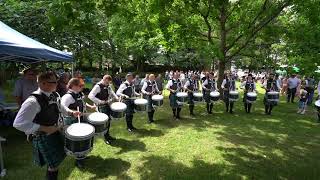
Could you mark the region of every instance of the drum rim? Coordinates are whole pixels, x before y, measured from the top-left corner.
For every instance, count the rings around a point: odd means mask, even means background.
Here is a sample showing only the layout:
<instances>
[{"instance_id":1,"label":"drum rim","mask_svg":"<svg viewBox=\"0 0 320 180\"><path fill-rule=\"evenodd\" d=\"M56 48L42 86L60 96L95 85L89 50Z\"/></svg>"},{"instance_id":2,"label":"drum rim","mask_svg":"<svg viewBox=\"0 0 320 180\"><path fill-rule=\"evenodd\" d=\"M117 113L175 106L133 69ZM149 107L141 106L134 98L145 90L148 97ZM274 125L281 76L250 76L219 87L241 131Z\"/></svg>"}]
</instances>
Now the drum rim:
<instances>
[{"instance_id":1,"label":"drum rim","mask_svg":"<svg viewBox=\"0 0 320 180\"><path fill-rule=\"evenodd\" d=\"M257 97L257 93L252 92L248 92L247 95L249 97ZM254 96L251 95L255 94L254 95Z\"/></svg>"},{"instance_id":2,"label":"drum rim","mask_svg":"<svg viewBox=\"0 0 320 180\"><path fill-rule=\"evenodd\" d=\"M80 123L77 123L73 123L75 124L71 124L68 128L65 129L65 134L66 138L70 140L75 141L87 140L93 137L95 133L95 129L93 125L86 123L81 123L79 124L84 125L85 125L92 128L93 131L91 133L84 136L75 136L69 133L68 134L68 130L72 125L74 126L78 124Z\"/></svg>"},{"instance_id":3,"label":"drum rim","mask_svg":"<svg viewBox=\"0 0 320 180\"><path fill-rule=\"evenodd\" d=\"M211 93L210 91L210 96L213 97L219 97L220 96L220 92L216 91L212 91Z\"/></svg>"},{"instance_id":4,"label":"drum rim","mask_svg":"<svg viewBox=\"0 0 320 180\"><path fill-rule=\"evenodd\" d=\"M134 102L135 105L147 105L148 104L148 100L141 98L137 99L135 99ZM136 103L138 102L136 101L142 101L140 102ZM142 102L143 100L143 104Z\"/></svg>"},{"instance_id":5,"label":"drum rim","mask_svg":"<svg viewBox=\"0 0 320 180\"><path fill-rule=\"evenodd\" d=\"M102 124L106 123L109 119L109 116L104 113L98 112L94 112L90 114L87 116L87 121L93 124ZM90 119L90 116L93 114L102 114L107 118L103 121L97 121Z\"/></svg>"},{"instance_id":6,"label":"drum rim","mask_svg":"<svg viewBox=\"0 0 320 180\"><path fill-rule=\"evenodd\" d=\"M155 99L153 98L159 97L159 100L163 100L164 98L164 96L159 94L155 95L154 95L150 98L153 100ZM157 98L156 100L158 100Z\"/></svg>"},{"instance_id":7,"label":"drum rim","mask_svg":"<svg viewBox=\"0 0 320 180\"><path fill-rule=\"evenodd\" d=\"M126 110L127 109L127 105L125 103L121 102L116 102L112 103L110 106L110 109L115 112L122 112ZM114 108L115 104L114 106L115 103L118 104L125 105L123 107L125 108L120 109L116 109Z\"/></svg>"},{"instance_id":8,"label":"drum rim","mask_svg":"<svg viewBox=\"0 0 320 180\"><path fill-rule=\"evenodd\" d=\"M229 94L232 95L239 95L239 92L237 91L229 91Z\"/></svg>"},{"instance_id":9,"label":"drum rim","mask_svg":"<svg viewBox=\"0 0 320 180\"><path fill-rule=\"evenodd\" d=\"M185 92L178 92L177 95L177 97L186 97L189 95ZM179 96L180 94L181 96ZM183 95L184 96L182 96L182 95Z\"/></svg>"},{"instance_id":10,"label":"drum rim","mask_svg":"<svg viewBox=\"0 0 320 180\"><path fill-rule=\"evenodd\" d=\"M279 95L279 92L275 91L271 91L266 93L269 95Z\"/></svg>"}]
</instances>

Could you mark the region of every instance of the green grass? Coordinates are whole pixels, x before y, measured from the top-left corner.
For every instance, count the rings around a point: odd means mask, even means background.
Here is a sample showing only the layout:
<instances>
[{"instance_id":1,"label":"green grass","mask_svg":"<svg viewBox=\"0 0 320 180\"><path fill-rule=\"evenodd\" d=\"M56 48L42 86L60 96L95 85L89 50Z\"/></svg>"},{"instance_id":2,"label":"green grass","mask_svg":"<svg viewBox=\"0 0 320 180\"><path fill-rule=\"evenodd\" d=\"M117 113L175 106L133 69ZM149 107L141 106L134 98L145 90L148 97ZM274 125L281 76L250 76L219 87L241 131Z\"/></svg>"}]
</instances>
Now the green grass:
<instances>
[{"instance_id":1,"label":"green grass","mask_svg":"<svg viewBox=\"0 0 320 180\"><path fill-rule=\"evenodd\" d=\"M167 98L163 108L157 110L155 114L156 124L147 124L146 114L134 114L134 124L139 130L133 134L126 131L124 120L112 122L111 134L119 139L111 146L105 145L101 138L95 139L94 149L90 154L90 158L86 162L86 169L80 170L74 167L74 160L70 157L66 158L60 168L60 179L158 179L300 179L320 179L320 127L315 120L315 113L313 107L308 107L308 115L299 115L295 114L297 105L285 103L283 97L279 106L275 107L272 117L263 114L262 94L260 94L259 99L254 106L253 113L248 115L244 113L242 101L237 101L234 115L224 113L224 104L221 102L215 105L213 115L206 115L204 103L197 105L195 109L196 117L192 118L188 116L188 107L184 107L182 113L183 119L179 122L172 120ZM5 136L8 140L4 147L5 163L8 175L3 179L42 179L45 172L44 168L40 169L32 164L32 145L26 142L24 134L12 128L0 127L0 135Z\"/></svg>"}]
</instances>

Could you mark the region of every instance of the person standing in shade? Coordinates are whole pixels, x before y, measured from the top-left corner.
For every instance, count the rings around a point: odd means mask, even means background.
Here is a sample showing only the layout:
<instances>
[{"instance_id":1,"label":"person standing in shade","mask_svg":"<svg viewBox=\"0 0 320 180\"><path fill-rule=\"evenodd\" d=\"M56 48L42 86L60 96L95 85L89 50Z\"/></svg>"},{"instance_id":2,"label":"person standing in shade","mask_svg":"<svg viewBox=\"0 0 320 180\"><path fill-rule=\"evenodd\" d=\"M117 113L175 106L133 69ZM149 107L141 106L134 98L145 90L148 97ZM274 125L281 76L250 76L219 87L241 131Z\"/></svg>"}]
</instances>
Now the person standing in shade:
<instances>
[{"instance_id":1,"label":"person standing in shade","mask_svg":"<svg viewBox=\"0 0 320 180\"><path fill-rule=\"evenodd\" d=\"M22 78L17 80L14 87L13 96L15 97L16 101L19 106L20 107L25 100L30 96L30 94L38 89L37 77L37 73L35 69L30 68L23 71L23 76Z\"/></svg>"},{"instance_id":2,"label":"person standing in shade","mask_svg":"<svg viewBox=\"0 0 320 180\"><path fill-rule=\"evenodd\" d=\"M274 74L272 73L270 73L268 78L263 85L263 87L266 91L265 96L263 101L265 106L265 114L270 115L272 115L271 114L273 107L277 105L277 102L273 101L268 101L267 98L267 93L271 91L274 91L279 92L280 88L280 86L274 78Z\"/></svg>"},{"instance_id":3,"label":"person standing in shade","mask_svg":"<svg viewBox=\"0 0 320 180\"><path fill-rule=\"evenodd\" d=\"M157 84L155 80L155 76L154 74L150 74L149 76L149 80L145 82L144 83L144 84L141 91L144 95L144 98L148 100L148 108L147 106L148 112L148 121L149 123L153 123L154 122L154 118L153 120L155 110L152 103L152 96L160 93L161 95L161 91L158 88Z\"/></svg>"},{"instance_id":4,"label":"person standing in shade","mask_svg":"<svg viewBox=\"0 0 320 180\"><path fill-rule=\"evenodd\" d=\"M140 93L141 89L140 83L141 85L141 78L140 80L139 75L136 75L134 79L134 84L136 92Z\"/></svg>"},{"instance_id":5,"label":"person standing in shade","mask_svg":"<svg viewBox=\"0 0 320 180\"><path fill-rule=\"evenodd\" d=\"M221 86L221 87L223 90L223 94L224 100L226 107L226 112L230 112L232 115L233 111L234 103L235 102L229 101L229 92L231 91L235 91L236 89L236 85L235 81L230 72L228 72L227 74L226 72L225 78L222 83Z\"/></svg>"},{"instance_id":6,"label":"person standing in shade","mask_svg":"<svg viewBox=\"0 0 320 180\"><path fill-rule=\"evenodd\" d=\"M164 84L162 77L161 73L160 75L159 73L158 75L155 81L156 81L159 91L162 92L163 90L163 82Z\"/></svg>"},{"instance_id":7,"label":"person standing in shade","mask_svg":"<svg viewBox=\"0 0 320 180\"><path fill-rule=\"evenodd\" d=\"M202 87L204 95L204 98L206 102L206 106L207 112L208 114L212 114L213 104L213 102L211 100L210 93L213 91L218 91L217 84L214 78L214 74L215 73L211 72L206 80L202 83Z\"/></svg>"},{"instance_id":8,"label":"person standing in shade","mask_svg":"<svg viewBox=\"0 0 320 180\"><path fill-rule=\"evenodd\" d=\"M291 100L291 103L294 103L294 98L296 94L298 85L299 85L299 80L296 76L295 74L292 74L290 78L288 80L287 98L287 100L288 104Z\"/></svg>"},{"instance_id":9,"label":"person standing in shade","mask_svg":"<svg viewBox=\"0 0 320 180\"><path fill-rule=\"evenodd\" d=\"M178 104L177 99L177 92L179 92L182 88L182 86L180 80L178 79L179 77L179 73L175 72L177 73L174 73L172 79L168 81L167 86L166 84L166 89L170 91L169 100L170 98L170 105L172 109L173 114L173 118L177 120L181 119L180 114L182 107L182 105Z\"/></svg>"},{"instance_id":10,"label":"person standing in shade","mask_svg":"<svg viewBox=\"0 0 320 180\"><path fill-rule=\"evenodd\" d=\"M133 78L134 80L133 74L129 73L126 76L126 81L120 85L120 86L116 93L119 96L124 98L124 102L127 106L126 113L126 117L127 129L130 133L131 132L137 129L133 126L134 102L133 96L139 96L140 94L135 91L135 87L133 83Z\"/></svg>"},{"instance_id":11,"label":"person standing in shade","mask_svg":"<svg viewBox=\"0 0 320 180\"><path fill-rule=\"evenodd\" d=\"M305 88L305 89L308 93L307 95L308 99L307 104L310 105L312 104L314 95L315 85L316 87L316 82L313 76L311 76L307 78L305 82L306 83Z\"/></svg>"},{"instance_id":12,"label":"person standing in shade","mask_svg":"<svg viewBox=\"0 0 320 180\"><path fill-rule=\"evenodd\" d=\"M101 81L96 84L90 92L88 96L89 99L94 103L97 108L99 112L104 113L109 116L109 120L107 124L107 131L104 136L105 140L105 143L110 145L112 140L116 140L115 138L110 135L111 117L111 112L110 105L114 100L118 100L118 97L114 92L111 86L112 81L112 77L109 75L105 75Z\"/></svg>"},{"instance_id":13,"label":"person standing in shade","mask_svg":"<svg viewBox=\"0 0 320 180\"><path fill-rule=\"evenodd\" d=\"M67 85L70 79L70 74L68 73L63 73L59 78L58 82L57 89L56 91L58 92L60 96L62 96L66 94L68 90Z\"/></svg>"},{"instance_id":14,"label":"person standing in shade","mask_svg":"<svg viewBox=\"0 0 320 180\"><path fill-rule=\"evenodd\" d=\"M249 92L253 92L255 91L256 93L256 85L253 79L252 74L248 74L247 79L246 77L246 81L245 81L241 84L241 88L244 88L244 95L243 100L246 113L250 113L252 105L252 103L248 103L247 100L247 93Z\"/></svg>"},{"instance_id":15,"label":"person standing in shade","mask_svg":"<svg viewBox=\"0 0 320 180\"><path fill-rule=\"evenodd\" d=\"M57 92L55 93L57 85L57 78L55 73L51 72L40 73L38 80L39 89L32 93L23 103L17 115L13 125L17 129L32 137L33 153L34 162L41 167L47 164L47 170L46 179L50 180L54 180L58 179L58 168L66 156L64 149L64 141L61 131L60 133L61 127L59 127L61 116L60 111L65 114L76 117L81 114L79 111L69 111L60 106L60 98Z\"/></svg>"},{"instance_id":16,"label":"person standing in shade","mask_svg":"<svg viewBox=\"0 0 320 180\"><path fill-rule=\"evenodd\" d=\"M189 111L191 116L194 116L194 98L193 94L194 92L199 90L199 82L198 82L196 74L191 74L191 78L187 80L184 86L185 91L189 92L188 93L188 97L189 97L188 101L189 107Z\"/></svg>"}]
</instances>

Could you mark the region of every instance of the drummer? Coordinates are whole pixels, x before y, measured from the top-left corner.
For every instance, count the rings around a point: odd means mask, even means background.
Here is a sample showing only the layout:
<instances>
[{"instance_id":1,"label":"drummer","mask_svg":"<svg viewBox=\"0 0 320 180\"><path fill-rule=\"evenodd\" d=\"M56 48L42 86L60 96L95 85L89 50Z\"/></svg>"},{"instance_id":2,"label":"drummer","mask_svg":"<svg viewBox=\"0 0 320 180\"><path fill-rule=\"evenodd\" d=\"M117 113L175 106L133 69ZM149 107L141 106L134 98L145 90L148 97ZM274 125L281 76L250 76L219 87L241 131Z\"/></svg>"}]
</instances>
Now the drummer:
<instances>
[{"instance_id":1,"label":"drummer","mask_svg":"<svg viewBox=\"0 0 320 180\"><path fill-rule=\"evenodd\" d=\"M84 99L85 97L82 91L84 87L84 81L81 79L77 78L74 78L70 79L67 85L68 90L66 94L61 98L61 106L63 107L70 112L79 110L82 114L86 111L86 107L87 107L94 110L96 107L95 105L91 105L85 102ZM76 117L70 116L65 116L64 119L64 125L70 125L77 122L78 121ZM76 162L76 166L80 168L83 168L83 161L77 158ZM83 121L84 123L84 119L82 115L80 118L82 123Z\"/></svg>"},{"instance_id":2,"label":"drummer","mask_svg":"<svg viewBox=\"0 0 320 180\"><path fill-rule=\"evenodd\" d=\"M197 79L197 75L193 73L192 75L191 73L191 78L189 78L186 82L184 86L184 88L188 93L189 98L188 100L190 115L193 116L194 116L194 99L193 94L194 92L199 90L199 85L198 85L199 83Z\"/></svg>"},{"instance_id":3,"label":"drummer","mask_svg":"<svg viewBox=\"0 0 320 180\"><path fill-rule=\"evenodd\" d=\"M40 166L47 164L47 168L46 179L56 180L58 176L58 166L61 164L65 157L64 144L63 137L59 130L62 129L58 126L61 115L59 109L64 113L77 117L81 112L75 111L69 111L60 106L59 99L60 99L59 95L55 93L57 85L57 75L53 72L43 72L38 77L38 81L39 89L32 93L22 105L17 115L13 125L17 129L24 132L28 135L32 135L33 153L35 163Z\"/></svg>"},{"instance_id":4,"label":"drummer","mask_svg":"<svg viewBox=\"0 0 320 180\"><path fill-rule=\"evenodd\" d=\"M248 103L247 100L247 93L250 92L256 92L256 85L253 79L253 78L252 74L248 74L247 79L246 77L246 81L245 81L241 84L241 88L244 88L244 93L243 100L246 113L250 113L252 105L252 103Z\"/></svg>"},{"instance_id":5,"label":"drummer","mask_svg":"<svg viewBox=\"0 0 320 180\"><path fill-rule=\"evenodd\" d=\"M280 84L274 79L274 74L272 73L270 73L268 78L263 85L263 87L266 91L264 99L265 110L265 114L270 115L272 115L271 114L273 107L277 105L277 102L273 101L271 102L267 100L267 93L271 91L275 91L279 92L280 88Z\"/></svg>"},{"instance_id":6,"label":"drummer","mask_svg":"<svg viewBox=\"0 0 320 180\"><path fill-rule=\"evenodd\" d=\"M107 114L109 118L109 120L107 124L107 131L105 135L104 134L105 139L105 143L110 145L112 140L116 140L115 138L110 135L109 130L110 132L111 120L111 112L110 105L113 101L114 100L118 100L118 97L114 92L111 86L112 81L112 77L109 75L105 75L101 81L96 84L90 92L88 96L89 99L96 105L99 112Z\"/></svg>"},{"instance_id":7,"label":"drummer","mask_svg":"<svg viewBox=\"0 0 320 180\"><path fill-rule=\"evenodd\" d=\"M238 88L236 88L236 84L234 79L231 73L229 72L227 72L223 81L221 85L221 87L223 90L223 95L226 107L226 112L230 112L232 115L233 111L234 102L230 101L229 100L229 93L230 91L234 91Z\"/></svg>"},{"instance_id":8,"label":"drummer","mask_svg":"<svg viewBox=\"0 0 320 180\"><path fill-rule=\"evenodd\" d=\"M169 100L170 98L170 105L172 109L173 114L173 118L177 120L181 119L180 118L180 114L182 106L183 105L181 105L177 103L177 92L179 92L182 88L182 86L180 80L178 79L179 77L179 73L175 72L177 73L174 73L173 78L167 82L166 89L170 91Z\"/></svg>"},{"instance_id":9,"label":"drummer","mask_svg":"<svg viewBox=\"0 0 320 180\"><path fill-rule=\"evenodd\" d=\"M134 106L134 101L133 97L135 96L139 96L140 94L135 91L135 87L133 81L134 79L133 74L129 73L126 76L126 81L120 85L120 86L116 93L117 95L122 97L124 98L124 102L127 106L126 113L126 117L127 129L130 133L131 132L137 129L133 126L133 122Z\"/></svg>"},{"instance_id":10,"label":"drummer","mask_svg":"<svg viewBox=\"0 0 320 180\"><path fill-rule=\"evenodd\" d=\"M208 114L212 114L213 104L212 100L211 102L210 92L217 91L218 91L217 84L215 81L214 77L214 73L212 72L210 72L208 77L202 84L202 88L204 92L204 97L206 102L206 106L207 112Z\"/></svg>"},{"instance_id":11,"label":"drummer","mask_svg":"<svg viewBox=\"0 0 320 180\"><path fill-rule=\"evenodd\" d=\"M157 84L155 80L155 76L154 74L150 74L149 76L149 80L145 81L142 87L141 91L144 95L144 98L148 100L148 122L153 124L154 120L153 118L155 110L152 103L152 96L157 94L161 94L161 91L159 91Z\"/></svg>"}]
</instances>

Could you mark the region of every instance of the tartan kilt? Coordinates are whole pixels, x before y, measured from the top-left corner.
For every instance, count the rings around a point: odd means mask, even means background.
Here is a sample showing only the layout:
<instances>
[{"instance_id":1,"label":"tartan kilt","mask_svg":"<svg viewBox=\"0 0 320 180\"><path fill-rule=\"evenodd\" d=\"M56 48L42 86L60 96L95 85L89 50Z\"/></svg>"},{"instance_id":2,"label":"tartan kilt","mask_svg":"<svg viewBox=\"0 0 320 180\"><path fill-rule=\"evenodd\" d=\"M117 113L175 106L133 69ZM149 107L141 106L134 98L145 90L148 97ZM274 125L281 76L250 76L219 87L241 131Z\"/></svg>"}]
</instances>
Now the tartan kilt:
<instances>
[{"instance_id":1,"label":"tartan kilt","mask_svg":"<svg viewBox=\"0 0 320 180\"><path fill-rule=\"evenodd\" d=\"M104 114L108 115L109 118L111 118L111 109L109 105L107 104L105 105L101 105L97 106L99 112L104 113Z\"/></svg>"},{"instance_id":2,"label":"tartan kilt","mask_svg":"<svg viewBox=\"0 0 320 180\"><path fill-rule=\"evenodd\" d=\"M205 91L204 94L204 99L206 103L211 103L210 91Z\"/></svg>"},{"instance_id":3,"label":"tartan kilt","mask_svg":"<svg viewBox=\"0 0 320 180\"><path fill-rule=\"evenodd\" d=\"M179 108L182 106L177 103L177 98L176 94L170 93L169 97L170 103L171 108Z\"/></svg>"},{"instance_id":4,"label":"tartan kilt","mask_svg":"<svg viewBox=\"0 0 320 180\"><path fill-rule=\"evenodd\" d=\"M134 108L135 107L134 100L130 99L125 99L124 102L127 106L127 108L125 112L126 115L129 116L133 115L135 113Z\"/></svg>"},{"instance_id":5,"label":"tartan kilt","mask_svg":"<svg viewBox=\"0 0 320 180\"><path fill-rule=\"evenodd\" d=\"M36 137L34 137L32 142L33 146L33 160L35 164L39 166L43 166L46 164L51 168L55 168L59 166L62 162L66 156L64 149L64 138L61 133L57 131L57 132L54 133L50 135L42 134L36 135Z\"/></svg>"},{"instance_id":6,"label":"tartan kilt","mask_svg":"<svg viewBox=\"0 0 320 180\"><path fill-rule=\"evenodd\" d=\"M188 92L188 104L190 105L194 105L194 98L193 93Z\"/></svg>"},{"instance_id":7,"label":"tartan kilt","mask_svg":"<svg viewBox=\"0 0 320 180\"><path fill-rule=\"evenodd\" d=\"M269 105L275 106L279 104L278 103L274 101L268 101L267 98L267 92L264 97L263 103L265 103L263 104L268 106Z\"/></svg>"}]
</instances>

